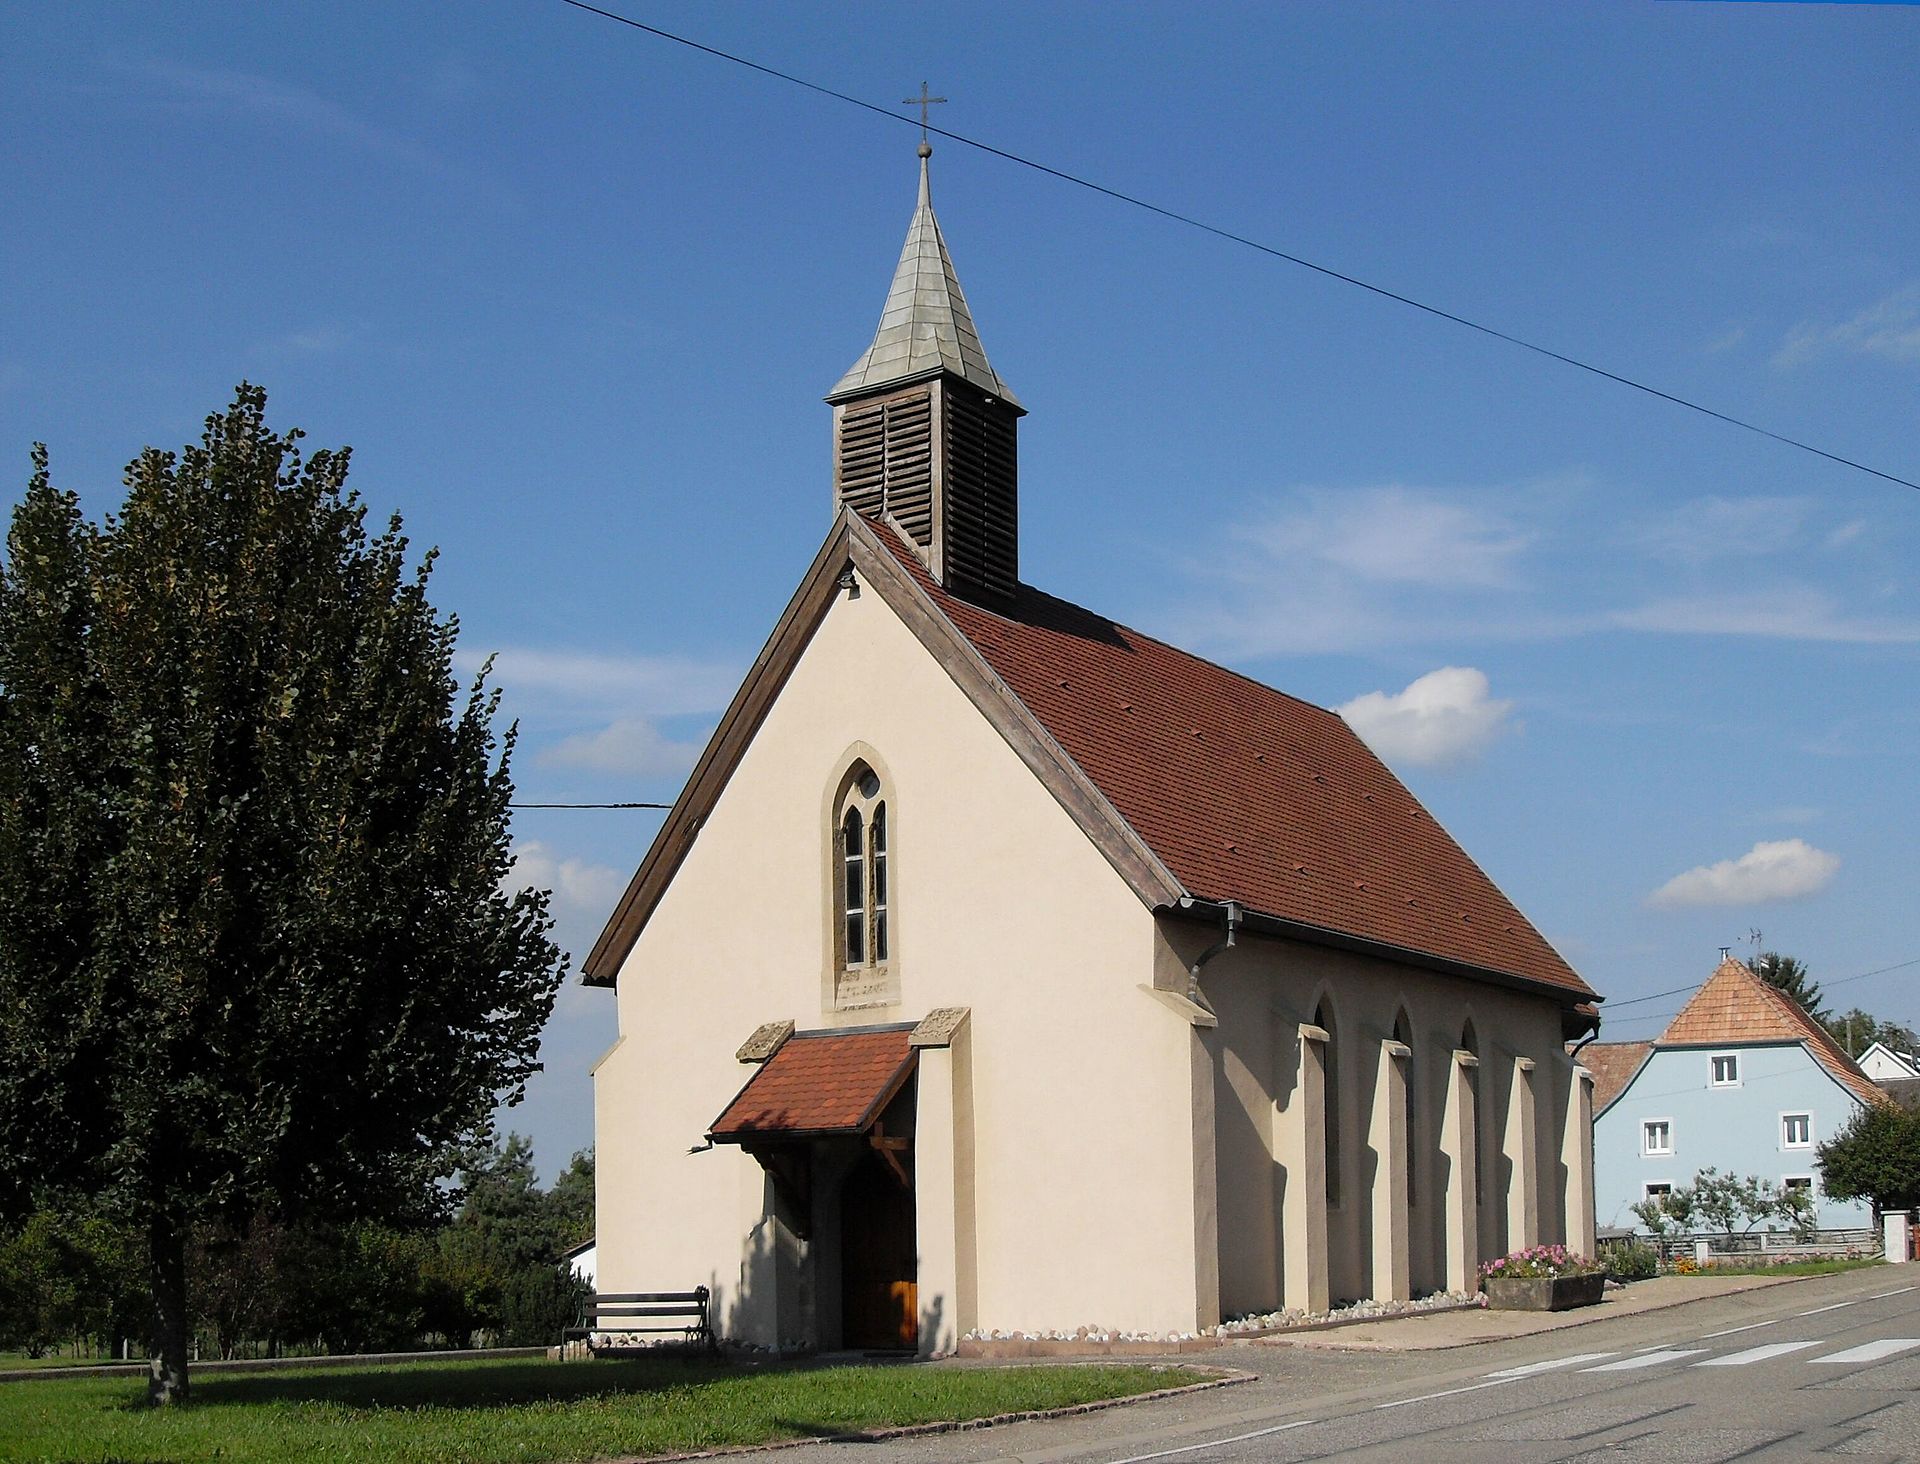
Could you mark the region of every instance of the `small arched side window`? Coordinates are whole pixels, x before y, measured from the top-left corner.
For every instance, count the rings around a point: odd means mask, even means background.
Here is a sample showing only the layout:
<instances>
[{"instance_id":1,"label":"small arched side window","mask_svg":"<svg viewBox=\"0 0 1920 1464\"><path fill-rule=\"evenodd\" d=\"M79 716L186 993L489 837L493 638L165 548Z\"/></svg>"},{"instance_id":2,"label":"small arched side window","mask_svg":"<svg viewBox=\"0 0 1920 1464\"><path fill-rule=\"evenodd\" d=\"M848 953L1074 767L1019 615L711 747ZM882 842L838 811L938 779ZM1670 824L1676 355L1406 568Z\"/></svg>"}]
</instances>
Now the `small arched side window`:
<instances>
[{"instance_id":1,"label":"small arched side window","mask_svg":"<svg viewBox=\"0 0 1920 1464\"><path fill-rule=\"evenodd\" d=\"M1480 1110L1480 1088L1478 1070L1468 1071L1466 1085L1468 1102L1473 1112L1476 1136L1475 1172L1477 1197L1480 1202L1485 1203L1489 1190L1489 1163L1490 1139L1484 1117ZM1469 1018L1463 1025L1459 1049L1477 1057L1479 1053L1477 1035L1473 1022Z\"/></svg>"},{"instance_id":2,"label":"small arched side window","mask_svg":"<svg viewBox=\"0 0 1920 1464\"><path fill-rule=\"evenodd\" d=\"M1412 1028L1406 1012L1403 1008L1396 1016L1393 1032L1393 1039L1408 1048L1404 1074L1404 1119L1406 1150L1407 1200L1410 1207L1417 1204L1417 1180L1420 1145L1417 1121L1417 1089L1412 1052Z\"/></svg>"},{"instance_id":3,"label":"small arched side window","mask_svg":"<svg viewBox=\"0 0 1920 1464\"><path fill-rule=\"evenodd\" d=\"M891 936L889 911L890 885L889 817L883 786L873 770L860 763L855 769L840 800L835 845L840 867L837 880L839 965L846 971L884 967L890 958Z\"/></svg>"},{"instance_id":4,"label":"small arched side window","mask_svg":"<svg viewBox=\"0 0 1920 1464\"><path fill-rule=\"evenodd\" d=\"M1341 1182L1340 1093L1338 1059L1338 1033L1330 1004L1324 1001L1317 1006L1313 1023L1328 1033L1323 1050L1323 1107L1325 1170L1325 1197L1329 1206L1339 1206Z\"/></svg>"}]
</instances>

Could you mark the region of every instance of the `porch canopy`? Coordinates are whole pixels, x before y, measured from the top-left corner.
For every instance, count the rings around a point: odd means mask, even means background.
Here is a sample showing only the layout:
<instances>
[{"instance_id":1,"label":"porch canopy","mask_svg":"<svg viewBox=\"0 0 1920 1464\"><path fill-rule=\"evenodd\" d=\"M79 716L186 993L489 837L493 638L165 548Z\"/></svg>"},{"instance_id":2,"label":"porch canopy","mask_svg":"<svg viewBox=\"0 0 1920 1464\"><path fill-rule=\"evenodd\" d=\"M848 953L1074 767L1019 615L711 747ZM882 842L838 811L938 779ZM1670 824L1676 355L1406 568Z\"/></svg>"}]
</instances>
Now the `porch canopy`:
<instances>
[{"instance_id":1,"label":"porch canopy","mask_svg":"<svg viewBox=\"0 0 1920 1464\"><path fill-rule=\"evenodd\" d=\"M919 1051L910 1043L910 1026L799 1034L787 1038L714 1121L708 1135L710 1142L738 1144L763 1166L788 1204L788 1223L803 1239L812 1233L813 1141L864 1137L904 1189L912 1189L909 1161L910 1139L903 1133L888 1134L881 1118L915 1073Z\"/></svg>"},{"instance_id":2,"label":"porch canopy","mask_svg":"<svg viewBox=\"0 0 1920 1464\"><path fill-rule=\"evenodd\" d=\"M708 1137L715 1143L737 1143L754 1150L769 1141L866 1135L913 1074L918 1052L910 1043L910 1026L795 1034L779 1046L711 1125Z\"/></svg>"}]
</instances>

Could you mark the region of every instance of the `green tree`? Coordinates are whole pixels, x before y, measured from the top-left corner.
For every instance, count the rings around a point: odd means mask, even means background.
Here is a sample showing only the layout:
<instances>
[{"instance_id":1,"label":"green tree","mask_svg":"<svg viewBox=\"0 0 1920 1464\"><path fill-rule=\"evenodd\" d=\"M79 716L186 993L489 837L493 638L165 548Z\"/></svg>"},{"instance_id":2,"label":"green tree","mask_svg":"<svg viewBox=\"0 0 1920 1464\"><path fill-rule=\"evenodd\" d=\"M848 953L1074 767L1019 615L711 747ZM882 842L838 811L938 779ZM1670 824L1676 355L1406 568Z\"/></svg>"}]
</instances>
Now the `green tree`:
<instances>
[{"instance_id":1,"label":"green tree","mask_svg":"<svg viewBox=\"0 0 1920 1464\"><path fill-rule=\"evenodd\" d=\"M547 1195L556 1235L562 1252L594 1237L596 1224L595 1151L589 1148L573 1154L567 1168L556 1178Z\"/></svg>"},{"instance_id":2,"label":"green tree","mask_svg":"<svg viewBox=\"0 0 1920 1464\"><path fill-rule=\"evenodd\" d=\"M1920 1205L1920 1114L1886 1102L1863 1106L1835 1136L1820 1145L1817 1152L1823 1192L1839 1201L1866 1199L1881 1210L1904 1210Z\"/></svg>"},{"instance_id":3,"label":"green tree","mask_svg":"<svg viewBox=\"0 0 1920 1464\"><path fill-rule=\"evenodd\" d=\"M1750 966L1756 975L1794 1000L1808 1016L1823 1022L1827 1019L1820 985L1812 980L1805 964L1795 957L1771 951L1765 951L1757 955Z\"/></svg>"},{"instance_id":4,"label":"green tree","mask_svg":"<svg viewBox=\"0 0 1920 1464\"><path fill-rule=\"evenodd\" d=\"M1850 1055L1857 1057L1877 1041L1896 1053L1912 1053L1916 1051L1917 1039L1912 1030L1899 1022L1879 1020L1862 1008L1856 1007L1842 1014L1826 1018L1823 1023Z\"/></svg>"},{"instance_id":5,"label":"green tree","mask_svg":"<svg viewBox=\"0 0 1920 1464\"><path fill-rule=\"evenodd\" d=\"M23 1213L42 1185L63 1185L140 1227L154 1305L152 1402L187 1396L187 1247L196 1218L242 1222L256 1214L400 1217L430 1212L459 1149L487 1135L496 1101L518 1101L565 962L550 941L547 893L506 891L512 729L498 739L484 672L463 698L451 670L457 627L426 600L432 554L410 570L398 520L370 538L343 449L300 456L297 434L268 430L263 391L245 384L197 445L177 455L148 449L129 466L122 509L95 525L49 480L43 448L13 522L0 581L0 870L10 892L0 911L0 1208Z\"/></svg>"},{"instance_id":6,"label":"green tree","mask_svg":"<svg viewBox=\"0 0 1920 1464\"><path fill-rule=\"evenodd\" d=\"M489 1333L501 1346L551 1343L576 1316L581 1289L561 1260L565 1250L585 1235L579 1230L585 1206L587 1233L591 1233L592 1155L578 1153L550 1192L539 1190L529 1140L511 1133L502 1143L475 1149L462 1173L462 1201L456 1219L442 1232L436 1266L444 1317L460 1328Z\"/></svg>"}]
</instances>

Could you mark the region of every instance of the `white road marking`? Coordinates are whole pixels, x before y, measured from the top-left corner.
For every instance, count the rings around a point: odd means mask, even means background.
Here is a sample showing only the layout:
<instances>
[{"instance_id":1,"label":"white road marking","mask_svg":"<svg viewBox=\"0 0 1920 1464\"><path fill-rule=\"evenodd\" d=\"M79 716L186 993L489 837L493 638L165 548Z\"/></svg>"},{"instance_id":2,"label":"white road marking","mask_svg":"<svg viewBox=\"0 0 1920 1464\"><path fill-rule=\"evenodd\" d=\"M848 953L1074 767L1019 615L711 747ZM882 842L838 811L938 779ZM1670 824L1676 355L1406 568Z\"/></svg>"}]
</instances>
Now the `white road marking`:
<instances>
[{"instance_id":1,"label":"white road marking","mask_svg":"<svg viewBox=\"0 0 1920 1464\"><path fill-rule=\"evenodd\" d=\"M1110 1462L1110 1464L1144 1464L1144 1461L1155 1460L1205 1449L1220 1447L1281 1432L1312 1425L1317 1420L1302 1420L1257 1430L1239 1435L1126 1458Z\"/></svg>"},{"instance_id":2,"label":"white road marking","mask_svg":"<svg viewBox=\"0 0 1920 1464\"><path fill-rule=\"evenodd\" d=\"M1839 1353L1808 1360L1813 1363L1848 1365L1874 1362L1920 1346L1920 1338L1892 1338L1870 1342Z\"/></svg>"},{"instance_id":3,"label":"white road marking","mask_svg":"<svg viewBox=\"0 0 1920 1464\"><path fill-rule=\"evenodd\" d=\"M1822 1345L1825 1339L1810 1341L1784 1342L1753 1347L1744 1351L1705 1360L1694 1365L1695 1367L1744 1366Z\"/></svg>"},{"instance_id":4,"label":"white road marking","mask_svg":"<svg viewBox=\"0 0 1920 1464\"><path fill-rule=\"evenodd\" d=\"M1606 1372L1635 1370L1659 1365L1698 1355L1707 1349L1693 1348L1689 1349L1666 1349L1645 1353L1615 1362L1602 1364L1596 1367L1584 1368L1582 1372Z\"/></svg>"},{"instance_id":5,"label":"white road marking","mask_svg":"<svg viewBox=\"0 0 1920 1464\"><path fill-rule=\"evenodd\" d=\"M1914 1286L1907 1286L1890 1291L1872 1295L1867 1299L1880 1299L1903 1294L1919 1289Z\"/></svg>"},{"instance_id":6,"label":"white road marking","mask_svg":"<svg viewBox=\"0 0 1920 1464\"><path fill-rule=\"evenodd\" d=\"M1845 1301L1804 1311L1795 1315L1802 1317L1820 1314L1834 1310L1842 1309L1856 1304L1850 1301Z\"/></svg>"},{"instance_id":7,"label":"white road marking","mask_svg":"<svg viewBox=\"0 0 1920 1464\"><path fill-rule=\"evenodd\" d=\"M1495 1379L1512 1379L1528 1376L1585 1362L1592 1362L1618 1355L1615 1351L1599 1351L1544 1361L1488 1373L1487 1377Z\"/></svg>"},{"instance_id":8,"label":"white road marking","mask_svg":"<svg viewBox=\"0 0 1920 1464\"><path fill-rule=\"evenodd\" d=\"M1481 1390L1513 1381L1511 1378L1495 1378L1489 1381L1441 1391L1413 1398L1399 1400L1374 1406L1375 1411L1383 1410Z\"/></svg>"},{"instance_id":9,"label":"white road marking","mask_svg":"<svg viewBox=\"0 0 1920 1464\"><path fill-rule=\"evenodd\" d=\"M1772 1319L1738 1326L1707 1334L1701 1340L1707 1340L1727 1336L1746 1331L1776 1325L1782 1319Z\"/></svg>"}]
</instances>

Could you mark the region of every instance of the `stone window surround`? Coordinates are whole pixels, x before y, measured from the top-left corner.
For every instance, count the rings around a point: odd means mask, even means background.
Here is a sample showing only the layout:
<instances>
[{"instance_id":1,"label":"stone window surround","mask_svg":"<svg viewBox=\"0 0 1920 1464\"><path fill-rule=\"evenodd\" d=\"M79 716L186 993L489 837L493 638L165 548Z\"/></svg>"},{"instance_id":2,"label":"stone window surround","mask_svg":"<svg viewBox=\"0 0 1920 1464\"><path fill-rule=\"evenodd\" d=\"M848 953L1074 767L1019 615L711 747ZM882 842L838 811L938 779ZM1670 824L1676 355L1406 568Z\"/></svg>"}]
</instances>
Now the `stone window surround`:
<instances>
[{"instance_id":1,"label":"stone window surround","mask_svg":"<svg viewBox=\"0 0 1920 1464\"><path fill-rule=\"evenodd\" d=\"M834 1013L857 1013L862 1021L881 1020L900 1005L901 935L896 867L900 845L900 824L894 779L884 759L866 741L855 741L844 750L822 789L822 891L823 963L821 993L821 1015L832 1024ZM874 809L885 805L887 884L887 959L875 960L873 917L873 863L869 847L862 872L867 892L865 962L852 966L845 960L845 852L841 835L848 809L858 808L864 832L870 830Z\"/></svg>"}]
</instances>

